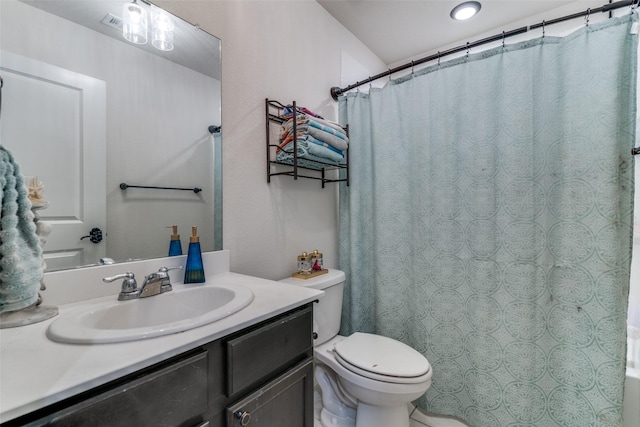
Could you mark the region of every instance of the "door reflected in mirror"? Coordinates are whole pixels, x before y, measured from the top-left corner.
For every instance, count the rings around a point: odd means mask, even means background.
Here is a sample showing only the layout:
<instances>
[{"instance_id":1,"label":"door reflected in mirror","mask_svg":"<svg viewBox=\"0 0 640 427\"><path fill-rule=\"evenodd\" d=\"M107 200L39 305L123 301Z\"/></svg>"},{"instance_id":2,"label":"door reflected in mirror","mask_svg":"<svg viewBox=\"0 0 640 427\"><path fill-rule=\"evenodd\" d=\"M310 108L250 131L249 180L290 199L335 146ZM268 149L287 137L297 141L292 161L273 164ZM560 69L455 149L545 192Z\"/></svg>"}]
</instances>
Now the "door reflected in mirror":
<instances>
[{"instance_id":1,"label":"door reflected in mirror","mask_svg":"<svg viewBox=\"0 0 640 427\"><path fill-rule=\"evenodd\" d=\"M0 126L0 143L12 152L23 174L42 184L46 206L38 211L39 218L53 227L44 248L48 271L94 265L104 256L119 261L167 256L172 232L170 226L177 225L183 247L187 247L190 227L198 226L203 251L222 249L221 220L221 83L220 40L172 14L172 50L161 50L154 46L167 47L168 34L162 34L163 41L153 43L152 19L148 20L148 41L144 44L131 43L123 37L122 16L124 1L100 0L1 0L0 5L0 73L4 80ZM138 2L151 17L161 11L154 4ZM102 240L83 238L95 229L102 230Z\"/></svg>"}]
</instances>

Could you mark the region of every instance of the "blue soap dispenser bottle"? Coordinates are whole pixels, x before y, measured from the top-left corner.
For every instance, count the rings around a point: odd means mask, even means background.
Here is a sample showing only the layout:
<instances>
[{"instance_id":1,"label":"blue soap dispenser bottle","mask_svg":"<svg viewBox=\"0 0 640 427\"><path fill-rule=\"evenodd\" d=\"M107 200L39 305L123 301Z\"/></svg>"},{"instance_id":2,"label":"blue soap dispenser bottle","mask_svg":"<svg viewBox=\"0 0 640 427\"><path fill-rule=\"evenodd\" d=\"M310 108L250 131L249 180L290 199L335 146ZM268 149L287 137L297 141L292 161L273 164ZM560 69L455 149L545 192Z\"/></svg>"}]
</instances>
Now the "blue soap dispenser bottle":
<instances>
[{"instance_id":1,"label":"blue soap dispenser bottle","mask_svg":"<svg viewBox=\"0 0 640 427\"><path fill-rule=\"evenodd\" d=\"M199 239L197 235L197 226L192 226L192 235L190 238L185 272L184 283L201 283L205 282L205 276L204 272Z\"/></svg>"},{"instance_id":2,"label":"blue soap dispenser bottle","mask_svg":"<svg viewBox=\"0 0 640 427\"><path fill-rule=\"evenodd\" d=\"M183 255L181 243L180 236L177 231L177 225L176 225L166 227L168 228L172 228L173 231L171 237L169 248L168 256L174 256Z\"/></svg>"}]
</instances>

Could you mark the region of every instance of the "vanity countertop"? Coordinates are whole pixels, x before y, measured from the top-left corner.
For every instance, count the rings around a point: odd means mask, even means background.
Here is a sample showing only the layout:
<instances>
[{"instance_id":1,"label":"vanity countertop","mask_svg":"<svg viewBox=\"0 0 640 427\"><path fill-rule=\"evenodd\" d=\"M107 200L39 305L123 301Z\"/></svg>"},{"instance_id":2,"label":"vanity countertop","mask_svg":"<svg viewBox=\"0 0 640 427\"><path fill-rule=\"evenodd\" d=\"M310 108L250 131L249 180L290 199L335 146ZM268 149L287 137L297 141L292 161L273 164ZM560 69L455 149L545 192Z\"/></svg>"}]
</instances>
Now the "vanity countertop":
<instances>
[{"instance_id":1,"label":"vanity countertop","mask_svg":"<svg viewBox=\"0 0 640 427\"><path fill-rule=\"evenodd\" d=\"M219 284L244 286L254 292L254 299L250 305L236 313L216 322L180 333L136 341L96 345L64 344L52 341L46 337L46 329L56 318L31 325L0 330L0 422L5 422L79 393L103 384L237 331L317 299L323 292L311 289L229 272L208 276L205 286ZM59 306L60 315L85 303L81 301Z\"/></svg>"}]
</instances>

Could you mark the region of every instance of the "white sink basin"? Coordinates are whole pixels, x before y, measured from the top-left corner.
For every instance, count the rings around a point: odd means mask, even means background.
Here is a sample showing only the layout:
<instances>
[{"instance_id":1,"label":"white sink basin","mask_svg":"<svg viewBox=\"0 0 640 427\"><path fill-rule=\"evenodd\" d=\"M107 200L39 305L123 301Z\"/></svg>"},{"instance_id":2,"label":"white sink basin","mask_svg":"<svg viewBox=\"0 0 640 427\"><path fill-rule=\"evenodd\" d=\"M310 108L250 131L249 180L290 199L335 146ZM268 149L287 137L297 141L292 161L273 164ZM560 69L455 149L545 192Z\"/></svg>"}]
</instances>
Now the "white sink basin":
<instances>
[{"instance_id":1,"label":"white sink basin","mask_svg":"<svg viewBox=\"0 0 640 427\"><path fill-rule=\"evenodd\" d=\"M207 285L180 289L150 297L126 301L117 301L115 294L112 300L87 305L62 314L48 327L47 336L52 340L66 343L83 344L109 343L138 340L181 332L222 319L235 313L249 305L254 297L252 291L240 286Z\"/></svg>"}]
</instances>

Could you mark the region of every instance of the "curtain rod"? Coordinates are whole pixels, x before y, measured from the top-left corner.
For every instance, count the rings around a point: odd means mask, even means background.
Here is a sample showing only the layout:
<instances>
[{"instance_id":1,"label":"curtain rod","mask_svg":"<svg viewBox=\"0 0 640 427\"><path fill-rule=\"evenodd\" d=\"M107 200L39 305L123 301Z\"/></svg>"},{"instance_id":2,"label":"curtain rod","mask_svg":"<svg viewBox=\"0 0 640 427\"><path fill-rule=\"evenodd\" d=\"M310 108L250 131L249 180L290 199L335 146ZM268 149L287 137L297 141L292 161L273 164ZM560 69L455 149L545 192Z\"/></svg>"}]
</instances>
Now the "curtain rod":
<instances>
[{"instance_id":1,"label":"curtain rod","mask_svg":"<svg viewBox=\"0 0 640 427\"><path fill-rule=\"evenodd\" d=\"M468 50L485 44L506 39L506 38L525 33L532 30L545 27L546 26L586 16L588 20L590 14L609 12L616 9L633 6L640 2L640 0L625 0L610 3L594 9L589 8L585 11L569 15L532 25L520 27L510 31L503 31L502 33L472 42L468 42L464 45L449 49L399 66L350 85L344 88L336 87L332 87L330 90L331 97L337 102L339 96L353 89L376 80L430 61L442 59L442 57Z\"/></svg>"}]
</instances>

